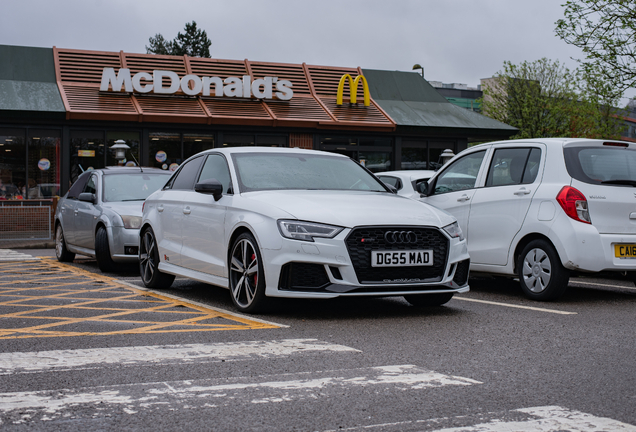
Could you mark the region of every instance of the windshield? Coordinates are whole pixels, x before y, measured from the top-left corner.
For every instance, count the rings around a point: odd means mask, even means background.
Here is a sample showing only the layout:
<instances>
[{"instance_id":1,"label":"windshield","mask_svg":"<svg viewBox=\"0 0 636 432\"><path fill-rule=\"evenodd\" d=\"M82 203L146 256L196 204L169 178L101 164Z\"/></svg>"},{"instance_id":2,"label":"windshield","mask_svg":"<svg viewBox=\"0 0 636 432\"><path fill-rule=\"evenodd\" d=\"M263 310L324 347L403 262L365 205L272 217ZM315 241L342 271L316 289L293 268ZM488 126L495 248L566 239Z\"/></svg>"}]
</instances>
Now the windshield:
<instances>
[{"instance_id":1,"label":"windshield","mask_svg":"<svg viewBox=\"0 0 636 432\"><path fill-rule=\"evenodd\" d=\"M382 192L388 192L384 186L363 168L353 161L347 158L326 155L310 154L252 153L232 154L241 192L269 190L286 190L290 189L313 190L358 190Z\"/></svg>"},{"instance_id":2,"label":"windshield","mask_svg":"<svg viewBox=\"0 0 636 432\"><path fill-rule=\"evenodd\" d=\"M102 176L104 188L103 197L103 202L141 201L145 200L150 194L164 186L164 185L170 177L169 175L152 173L141 173L134 173L112 174Z\"/></svg>"},{"instance_id":3,"label":"windshield","mask_svg":"<svg viewBox=\"0 0 636 432\"><path fill-rule=\"evenodd\" d=\"M572 177L582 182L596 184L630 184L636 181L636 150L624 147L613 147L609 146L597 147L591 147L568 147L564 148L564 152L567 170Z\"/></svg>"}]
</instances>

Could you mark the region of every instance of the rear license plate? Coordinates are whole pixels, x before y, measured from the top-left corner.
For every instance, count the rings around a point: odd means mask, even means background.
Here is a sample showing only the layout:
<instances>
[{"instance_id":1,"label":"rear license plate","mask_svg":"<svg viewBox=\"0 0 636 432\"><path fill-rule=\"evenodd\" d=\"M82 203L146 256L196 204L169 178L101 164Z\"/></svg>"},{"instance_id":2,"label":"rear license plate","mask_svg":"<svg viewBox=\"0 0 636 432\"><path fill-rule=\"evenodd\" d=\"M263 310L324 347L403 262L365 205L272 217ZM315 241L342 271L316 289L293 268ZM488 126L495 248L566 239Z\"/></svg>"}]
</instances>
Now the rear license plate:
<instances>
[{"instance_id":1,"label":"rear license plate","mask_svg":"<svg viewBox=\"0 0 636 432\"><path fill-rule=\"evenodd\" d=\"M408 250L406 251L371 251L372 267L391 267L414 266L433 266L433 250Z\"/></svg>"},{"instance_id":2,"label":"rear license plate","mask_svg":"<svg viewBox=\"0 0 636 432\"><path fill-rule=\"evenodd\" d=\"M615 257L620 258L636 258L636 244L615 244Z\"/></svg>"}]
</instances>

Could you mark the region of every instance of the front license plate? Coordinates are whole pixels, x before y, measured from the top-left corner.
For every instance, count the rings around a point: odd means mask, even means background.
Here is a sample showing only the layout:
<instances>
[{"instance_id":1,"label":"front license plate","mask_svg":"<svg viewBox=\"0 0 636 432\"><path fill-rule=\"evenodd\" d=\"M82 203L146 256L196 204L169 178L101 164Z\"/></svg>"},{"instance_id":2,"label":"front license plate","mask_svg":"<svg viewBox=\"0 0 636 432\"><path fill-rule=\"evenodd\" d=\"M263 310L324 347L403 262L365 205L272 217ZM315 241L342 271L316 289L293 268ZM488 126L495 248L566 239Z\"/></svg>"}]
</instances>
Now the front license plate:
<instances>
[{"instance_id":1,"label":"front license plate","mask_svg":"<svg viewBox=\"0 0 636 432\"><path fill-rule=\"evenodd\" d=\"M620 258L636 258L636 244L615 244L615 257Z\"/></svg>"},{"instance_id":2,"label":"front license plate","mask_svg":"<svg viewBox=\"0 0 636 432\"><path fill-rule=\"evenodd\" d=\"M406 251L371 251L372 267L390 267L413 266L433 266L433 250L408 250Z\"/></svg>"}]
</instances>

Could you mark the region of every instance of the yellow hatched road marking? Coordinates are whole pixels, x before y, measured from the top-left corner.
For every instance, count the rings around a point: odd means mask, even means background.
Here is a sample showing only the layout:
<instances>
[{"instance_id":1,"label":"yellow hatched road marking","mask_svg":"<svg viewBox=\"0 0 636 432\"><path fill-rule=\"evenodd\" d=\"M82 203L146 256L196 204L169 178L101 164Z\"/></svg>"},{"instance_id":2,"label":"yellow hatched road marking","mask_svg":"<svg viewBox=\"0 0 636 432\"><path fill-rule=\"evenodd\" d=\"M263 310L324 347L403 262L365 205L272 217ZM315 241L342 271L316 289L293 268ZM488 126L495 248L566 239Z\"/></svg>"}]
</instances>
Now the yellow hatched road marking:
<instances>
[{"instance_id":1,"label":"yellow hatched road marking","mask_svg":"<svg viewBox=\"0 0 636 432\"><path fill-rule=\"evenodd\" d=\"M187 301L168 295L162 295L107 276L92 273L50 258L43 258L38 261L0 263L0 339L47 337L163 333L231 330L247 330L285 327L278 324L250 318Z\"/></svg>"}]
</instances>

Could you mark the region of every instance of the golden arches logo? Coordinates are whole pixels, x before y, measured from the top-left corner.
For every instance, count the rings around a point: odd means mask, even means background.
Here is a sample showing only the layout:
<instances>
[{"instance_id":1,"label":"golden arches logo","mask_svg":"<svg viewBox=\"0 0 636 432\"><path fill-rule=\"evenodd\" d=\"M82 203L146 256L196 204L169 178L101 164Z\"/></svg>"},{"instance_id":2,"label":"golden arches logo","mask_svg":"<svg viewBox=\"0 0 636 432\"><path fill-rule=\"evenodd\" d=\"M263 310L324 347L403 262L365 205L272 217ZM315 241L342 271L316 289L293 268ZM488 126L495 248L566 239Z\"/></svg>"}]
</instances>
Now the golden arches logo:
<instances>
[{"instance_id":1,"label":"golden arches logo","mask_svg":"<svg viewBox=\"0 0 636 432\"><path fill-rule=\"evenodd\" d=\"M354 80L350 74L344 74L341 78L339 82L337 93L337 105L342 105L343 101L343 97L344 87L345 81L348 80L350 92L350 103L357 103L357 91L359 82L362 82L363 92L364 106L370 106L370 93L367 81L365 77L359 74Z\"/></svg>"}]
</instances>

